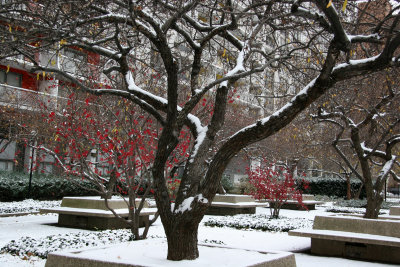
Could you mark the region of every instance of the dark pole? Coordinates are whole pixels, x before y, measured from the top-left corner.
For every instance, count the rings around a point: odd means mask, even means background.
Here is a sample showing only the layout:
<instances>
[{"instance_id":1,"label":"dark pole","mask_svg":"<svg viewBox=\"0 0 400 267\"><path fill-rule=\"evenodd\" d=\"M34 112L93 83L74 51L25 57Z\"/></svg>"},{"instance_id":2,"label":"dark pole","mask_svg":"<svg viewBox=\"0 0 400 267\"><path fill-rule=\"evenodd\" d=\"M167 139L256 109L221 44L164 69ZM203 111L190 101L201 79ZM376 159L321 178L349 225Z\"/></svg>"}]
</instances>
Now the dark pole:
<instances>
[{"instance_id":1,"label":"dark pole","mask_svg":"<svg viewBox=\"0 0 400 267\"><path fill-rule=\"evenodd\" d=\"M385 179L385 191L384 189L385 197L385 203L387 199L387 179Z\"/></svg>"},{"instance_id":2,"label":"dark pole","mask_svg":"<svg viewBox=\"0 0 400 267\"><path fill-rule=\"evenodd\" d=\"M35 150L33 146L32 147L31 161L30 168L29 179L28 196L31 197L31 193L32 181L33 165L34 157L34 150Z\"/></svg>"}]
</instances>

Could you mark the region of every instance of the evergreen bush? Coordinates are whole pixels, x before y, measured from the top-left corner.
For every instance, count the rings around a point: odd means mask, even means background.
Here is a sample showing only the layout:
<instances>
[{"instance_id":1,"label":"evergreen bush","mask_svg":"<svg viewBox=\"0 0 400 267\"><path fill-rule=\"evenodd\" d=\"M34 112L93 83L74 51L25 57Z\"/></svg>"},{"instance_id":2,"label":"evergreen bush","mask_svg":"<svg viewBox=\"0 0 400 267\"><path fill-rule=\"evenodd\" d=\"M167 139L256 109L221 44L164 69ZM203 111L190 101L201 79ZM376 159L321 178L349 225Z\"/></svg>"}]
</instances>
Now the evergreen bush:
<instances>
[{"instance_id":1,"label":"evergreen bush","mask_svg":"<svg viewBox=\"0 0 400 267\"><path fill-rule=\"evenodd\" d=\"M325 178L321 177L319 178L305 178L304 180L309 183L308 188L302 191L304 194L323 195L333 197L338 197L342 198L346 197L347 191L347 185L346 180L338 178ZM361 181L357 179L351 179L351 190L353 193L357 191L361 185ZM360 199L365 197L365 191L363 188L360 195ZM300 184L303 182L301 181L298 183Z\"/></svg>"},{"instance_id":2,"label":"evergreen bush","mask_svg":"<svg viewBox=\"0 0 400 267\"><path fill-rule=\"evenodd\" d=\"M7 201L18 201L27 198L46 200L56 199L60 199L65 196L79 196L98 195L93 189L95 188L89 181L75 179L75 180L64 178L53 175L33 174L32 179L31 192L29 196L29 174L21 172L16 172L0 171L0 201L6 202Z\"/></svg>"}]
</instances>

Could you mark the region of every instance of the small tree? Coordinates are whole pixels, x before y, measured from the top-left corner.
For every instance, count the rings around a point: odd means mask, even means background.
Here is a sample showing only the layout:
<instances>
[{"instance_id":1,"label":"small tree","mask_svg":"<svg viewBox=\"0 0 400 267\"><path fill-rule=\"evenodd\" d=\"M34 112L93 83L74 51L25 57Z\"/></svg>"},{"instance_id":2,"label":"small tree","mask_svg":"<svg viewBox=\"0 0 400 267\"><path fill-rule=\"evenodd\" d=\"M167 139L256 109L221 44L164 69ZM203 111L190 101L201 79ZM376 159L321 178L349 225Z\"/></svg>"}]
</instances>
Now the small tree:
<instances>
[{"instance_id":1,"label":"small tree","mask_svg":"<svg viewBox=\"0 0 400 267\"><path fill-rule=\"evenodd\" d=\"M61 112L47 110L43 104L43 118L53 130L45 140L45 144L38 144L35 148L53 156L57 167L61 168L64 173L72 178L84 179L95 185L96 191L104 199L106 207L119 219L124 222L131 230L135 240L146 238L150 225L157 219L158 214L146 224L142 234L139 233L139 217L142 210L145 206L146 199L152 192L152 185L150 168L154 159L154 152L156 148L157 131L151 119L145 116L134 108L121 110L120 106L130 105L108 97L106 105L104 100L93 96L87 96L86 99L72 92L68 98ZM118 195L125 201L129 210L128 218L121 217L109 204L109 200L114 195Z\"/></svg>"},{"instance_id":2,"label":"small tree","mask_svg":"<svg viewBox=\"0 0 400 267\"><path fill-rule=\"evenodd\" d=\"M305 208L302 201L302 191L298 189L298 186L292 176L288 169L281 167L277 171L275 166L270 166L268 167L258 167L248 171L249 181L253 188L250 193L253 197L259 200L266 200L270 201L270 210L272 218L278 218L282 206L290 200L294 200L298 202L298 204ZM308 187L305 183L304 188Z\"/></svg>"}]
</instances>

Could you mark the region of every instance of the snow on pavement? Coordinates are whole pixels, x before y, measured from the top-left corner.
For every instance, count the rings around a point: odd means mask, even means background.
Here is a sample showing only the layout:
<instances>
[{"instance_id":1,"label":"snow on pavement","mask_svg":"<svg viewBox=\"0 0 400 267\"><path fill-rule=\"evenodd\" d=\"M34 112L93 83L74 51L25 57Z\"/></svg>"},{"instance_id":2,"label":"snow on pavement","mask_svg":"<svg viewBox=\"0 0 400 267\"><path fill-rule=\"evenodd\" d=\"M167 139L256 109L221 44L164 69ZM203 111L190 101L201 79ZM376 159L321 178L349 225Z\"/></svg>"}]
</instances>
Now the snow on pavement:
<instances>
[{"instance_id":1,"label":"snow on pavement","mask_svg":"<svg viewBox=\"0 0 400 267\"><path fill-rule=\"evenodd\" d=\"M239 230L231 228L207 227L202 224L199 228L199 242L203 244L215 244L230 247L266 251L264 250L299 251L310 249L310 239L301 237L291 237L286 233L280 233L266 232L251 230ZM45 215L33 215L17 217L10 217L0 218L0 247L2 247L10 241L14 239L18 239L24 236L29 236L35 238L43 237L56 234L68 233L89 232L88 230L83 230L70 228L56 227L57 215L53 214L47 214ZM376 266L394 266L389 264L375 263L337 258L322 257L318 257L302 253L296 253L296 257L297 267L322 266L326 267L331 266L365 266L369 267ZM5 267L28 267L26 266L43 267L45 264L45 260L32 257L29 259L23 260L18 257L7 254L0 254L0 266ZM317 215L324 215L330 213L325 212L325 207L318 207L318 210L310 211L282 210L280 215L293 218L302 217L312 219ZM150 229L149 236L150 236L149 243L152 238L164 240L165 236L160 220L158 220ZM257 212L262 214L269 213L269 209L265 208L257 208ZM208 257L207 253L203 253L200 257ZM206 220L213 216L205 216Z\"/></svg>"}]
</instances>

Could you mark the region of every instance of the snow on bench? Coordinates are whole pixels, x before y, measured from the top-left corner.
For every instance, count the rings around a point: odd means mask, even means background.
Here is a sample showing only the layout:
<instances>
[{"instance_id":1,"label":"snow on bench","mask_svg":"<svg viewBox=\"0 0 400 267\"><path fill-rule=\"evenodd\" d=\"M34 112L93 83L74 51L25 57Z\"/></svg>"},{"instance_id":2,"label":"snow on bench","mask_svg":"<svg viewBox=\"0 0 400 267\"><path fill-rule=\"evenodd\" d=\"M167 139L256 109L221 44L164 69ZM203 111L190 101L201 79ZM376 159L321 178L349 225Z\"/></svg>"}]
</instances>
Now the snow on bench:
<instances>
[{"instance_id":1,"label":"snow on bench","mask_svg":"<svg viewBox=\"0 0 400 267\"><path fill-rule=\"evenodd\" d=\"M390 208L390 213L388 214L395 216L400 216L400 206L393 206L391 207Z\"/></svg>"},{"instance_id":2,"label":"snow on bench","mask_svg":"<svg viewBox=\"0 0 400 267\"><path fill-rule=\"evenodd\" d=\"M87 229L97 229L101 230L110 229L118 229L127 227L126 223L118 219L105 205L105 200L98 197L64 197L61 204L61 207L53 208L44 208L40 209L40 213L59 213L58 221L58 225L68 227L73 227ZM108 205L120 216L127 219L129 215L129 210L125 201L121 198L114 197L108 200ZM140 220L139 222L140 226L144 226L149 219L149 215L153 215L157 212L157 208L149 208L146 203L144 207L140 212ZM140 199L136 199L136 205L139 205Z\"/></svg>"},{"instance_id":3,"label":"snow on bench","mask_svg":"<svg viewBox=\"0 0 400 267\"><path fill-rule=\"evenodd\" d=\"M315 205L324 203L323 201L307 200L303 200L302 202L303 206L298 203L298 201L292 200L287 200L281 207L281 209L299 210L303 209L304 210L315 210ZM267 201L270 205L274 203L274 201L270 200L268 201ZM305 206L306 208L306 209L304 208Z\"/></svg>"},{"instance_id":4,"label":"snow on bench","mask_svg":"<svg viewBox=\"0 0 400 267\"><path fill-rule=\"evenodd\" d=\"M221 215L219 216L242 214L255 214L256 210L256 207L266 207L267 205L266 203L262 203L256 202L252 196L246 195L226 194L224 195L216 194L211 204L206 213L208 215Z\"/></svg>"},{"instance_id":5,"label":"snow on bench","mask_svg":"<svg viewBox=\"0 0 400 267\"><path fill-rule=\"evenodd\" d=\"M395 218L375 219L365 219L360 217L340 215L341 216L315 216L313 229L307 230L292 230L288 232L290 236L311 237L311 253L319 255L345 257L369 260L383 261L394 263L400 263L400 220Z\"/></svg>"},{"instance_id":6,"label":"snow on bench","mask_svg":"<svg viewBox=\"0 0 400 267\"><path fill-rule=\"evenodd\" d=\"M115 217L115 216L110 210L106 210L81 208L59 207L57 208L46 208L40 209L40 213L52 213L72 215L79 215L99 217L110 218ZM157 209L155 208L143 208L138 216L142 216L153 215L156 213ZM128 217L129 213L128 209L124 209L118 209L114 210L116 213L122 217Z\"/></svg>"}]
</instances>

